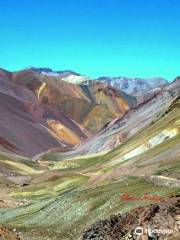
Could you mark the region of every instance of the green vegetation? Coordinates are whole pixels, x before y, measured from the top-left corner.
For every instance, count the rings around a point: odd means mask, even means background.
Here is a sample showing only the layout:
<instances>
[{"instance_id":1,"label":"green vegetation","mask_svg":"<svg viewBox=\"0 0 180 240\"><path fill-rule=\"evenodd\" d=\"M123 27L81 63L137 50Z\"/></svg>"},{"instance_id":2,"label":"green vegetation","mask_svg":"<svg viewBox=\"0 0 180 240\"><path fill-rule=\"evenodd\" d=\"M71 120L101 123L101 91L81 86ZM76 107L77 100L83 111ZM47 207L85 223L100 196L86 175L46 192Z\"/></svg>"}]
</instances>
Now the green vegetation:
<instances>
[{"instance_id":1,"label":"green vegetation","mask_svg":"<svg viewBox=\"0 0 180 240\"><path fill-rule=\"evenodd\" d=\"M54 196L57 196L63 193L77 188L81 186L87 181L88 177L83 176L81 175L77 175L69 174L58 178L58 176L56 180L52 181L47 181L43 183L35 184L31 184L33 185L22 188L15 192L11 192L10 195L15 197L29 199L34 200L41 199Z\"/></svg>"},{"instance_id":2,"label":"green vegetation","mask_svg":"<svg viewBox=\"0 0 180 240\"><path fill-rule=\"evenodd\" d=\"M157 175L161 175L171 177L179 177L180 179L180 158L178 158L177 161L176 161L165 163L160 164L159 168L158 169L155 174Z\"/></svg>"},{"instance_id":3,"label":"green vegetation","mask_svg":"<svg viewBox=\"0 0 180 240\"><path fill-rule=\"evenodd\" d=\"M78 190L78 189L61 193L59 197L46 199L40 201L36 201L31 205L15 209L4 210L0 210L1 218L0 223L7 223L11 227L15 227L19 230L25 232L25 235L34 236L38 236L42 235L40 239L49 239L52 233L55 240L61 237L60 239L70 239L70 235L74 237L72 239L78 239L82 233L83 229L98 219L105 218L112 214L120 212L125 212L135 207L149 204L152 201L125 201L121 199L121 196L126 193L130 194L135 197L143 197L144 193L151 195L157 195L163 197L174 195L179 189L169 189L165 187L161 187L155 186L135 177L126 179L123 181L113 183L93 188ZM68 232L69 238L67 235Z\"/></svg>"},{"instance_id":4,"label":"green vegetation","mask_svg":"<svg viewBox=\"0 0 180 240\"><path fill-rule=\"evenodd\" d=\"M120 197L124 194L129 194L134 197L143 198L144 194L153 195L157 195L163 198L175 196L180 194L179 189L162 186L157 186L151 183L146 182L144 177L147 173L173 177L177 177L180 172L179 154L180 134L180 110L173 108L160 119L140 131L128 140L113 150L103 155L99 154L95 156L82 156L78 158L59 161L61 154L57 153L49 153L45 155L37 163L28 162L25 160L18 160L14 161L0 155L0 166L3 164L18 175L29 176L32 178L29 186L15 187L9 189L8 196L18 200L29 200L28 205L14 208L15 209L0 209L0 224L5 224L22 232L25 239L55 240L59 239L64 240L79 239L84 229L96 221L110 216L119 212L126 212L133 208L140 206L147 205L152 202L147 200L125 201ZM131 151L148 142L152 137L156 136L164 130L172 128L177 128L177 134L172 138L166 139L161 143L143 153L136 156L126 161L122 161L122 157ZM100 178L104 174L110 174L109 178ZM120 171L124 168L128 170L127 175ZM117 169L121 170L116 174L113 172ZM47 163L44 168L43 161Z\"/></svg>"}]
</instances>

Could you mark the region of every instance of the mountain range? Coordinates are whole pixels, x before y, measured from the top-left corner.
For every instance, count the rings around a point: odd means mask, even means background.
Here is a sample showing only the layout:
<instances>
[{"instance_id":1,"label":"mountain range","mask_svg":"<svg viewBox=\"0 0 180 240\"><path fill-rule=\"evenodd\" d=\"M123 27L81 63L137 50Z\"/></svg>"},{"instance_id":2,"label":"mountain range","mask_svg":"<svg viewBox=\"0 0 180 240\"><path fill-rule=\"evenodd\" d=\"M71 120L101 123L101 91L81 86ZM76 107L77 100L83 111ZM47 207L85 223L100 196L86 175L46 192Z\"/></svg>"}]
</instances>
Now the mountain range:
<instances>
[{"instance_id":1,"label":"mountain range","mask_svg":"<svg viewBox=\"0 0 180 240\"><path fill-rule=\"evenodd\" d=\"M1 87L0 92L2 117L1 118L1 144L3 148L23 155L32 156L52 148L60 147L62 151L70 149L86 140L91 135L99 130L106 124L115 118L122 116L129 109L136 104L136 99L119 90L117 90L106 84L98 82L93 82L93 84L83 85L75 85L65 81L55 75L49 75L49 70L44 74L45 69L41 72L31 69L13 73L2 70L0 72L0 81Z\"/></svg>"},{"instance_id":2,"label":"mountain range","mask_svg":"<svg viewBox=\"0 0 180 240\"><path fill-rule=\"evenodd\" d=\"M162 78L145 79L141 78L113 77L101 77L97 79L92 79L70 70L62 71L54 71L49 68L29 68L20 71L12 72L0 68L0 234L0 238L11 240L23 239L31 240L35 239L46 240L84 240L151 239L148 232L141 238L135 234L135 229L140 226L145 229L148 227L157 229L165 227L174 231L170 234L156 234L154 239L165 240L179 240L180 179L180 76L169 82Z\"/></svg>"}]
</instances>

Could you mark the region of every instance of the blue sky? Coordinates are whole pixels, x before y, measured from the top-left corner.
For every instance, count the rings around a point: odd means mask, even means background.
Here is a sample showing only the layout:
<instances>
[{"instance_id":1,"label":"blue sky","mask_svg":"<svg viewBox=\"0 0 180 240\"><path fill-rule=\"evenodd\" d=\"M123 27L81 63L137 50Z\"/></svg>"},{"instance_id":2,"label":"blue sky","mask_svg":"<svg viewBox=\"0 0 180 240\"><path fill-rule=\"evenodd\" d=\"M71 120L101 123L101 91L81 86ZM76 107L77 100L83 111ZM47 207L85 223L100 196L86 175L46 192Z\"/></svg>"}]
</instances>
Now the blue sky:
<instances>
[{"instance_id":1,"label":"blue sky","mask_svg":"<svg viewBox=\"0 0 180 240\"><path fill-rule=\"evenodd\" d=\"M9 70L19 70L28 66L41 67L49 67L58 70L70 69L92 77L105 76L118 76L122 75L132 77L146 77L161 76L171 80L180 74L180 0L153 0L149 1L141 0L70 0L63 1L59 0L0 0L0 66Z\"/></svg>"}]
</instances>

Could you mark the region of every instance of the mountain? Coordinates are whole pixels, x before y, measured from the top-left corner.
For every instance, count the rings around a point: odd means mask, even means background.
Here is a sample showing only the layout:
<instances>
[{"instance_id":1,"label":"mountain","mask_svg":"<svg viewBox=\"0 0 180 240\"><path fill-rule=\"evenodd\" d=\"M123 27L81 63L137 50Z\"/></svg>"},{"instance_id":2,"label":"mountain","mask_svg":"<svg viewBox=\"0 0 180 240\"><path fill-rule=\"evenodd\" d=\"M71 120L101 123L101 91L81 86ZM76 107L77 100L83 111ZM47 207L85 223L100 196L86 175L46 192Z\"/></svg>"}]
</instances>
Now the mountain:
<instances>
[{"instance_id":1,"label":"mountain","mask_svg":"<svg viewBox=\"0 0 180 240\"><path fill-rule=\"evenodd\" d=\"M71 75L80 76L80 74L75 72L71 70L57 71L55 71L50 68L41 68L29 67L31 68L27 68L27 70L31 70L38 73L43 74L52 75L50 74L55 75L56 75L61 77Z\"/></svg>"},{"instance_id":2,"label":"mountain","mask_svg":"<svg viewBox=\"0 0 180 240\"><path fill-rule=\"evenodd\" d=\"M24 86L15 83L14 74L7 72L3 70L0 70L0 103L1 101L0 110L1 114L0 119L0 149L14 153L26 156L32 156L50 149L57 147L63 151L71 148L69 144L69 146L64 141L60 142L59 139L55 138L48 128L48 126L43 116L43 108L39 104L33 92Z\"/></svg>"},{"instance_id":3,"label":"mountain","mask_svg":"<svg viewBox=\"0 0 180 240\"><path fill-rule=\"evenodd\" d=\"M97 79L97 81L109 83L108 84L115 88L120 89L128 94L133 95L139 92L144 92L155 88L164 86L168 84L168 81L162 78L153 78L149 79L137 78L117 77L101 77Z\"/></svg>"},{"instance_id":4,"label":"mountain","mask_svg":"<svg viewBox=\"0 0 180 240\"><path fill-rule=\"evenodd\" d=\"M127 239L141 239L134 234L136 227L141 226L145 229L162 229L166 228L172 232L161 234L155 232L154 239L169 240L180 239L179 231L180 185L179 175L180 163L180 78L177 78L170 84L145 91L136 94L138 99L112 87L107 84L96 81L80 84L65 83L57 74L46 74L29 69L13 73L4 70L0 70L0 99L1 103L0 128L1 143L0 160L0 233L4 239L14 239L66 240L79 239L109 239L114 240L118 238ZM143 238L148 239L149 230Z\"/></svg>"},{"instance_id":5,"label":"mountain","mask_svg":"<svg viewBox=\"0 0 180 240\"><path fill-rule=\"evenodd\" d=\"M85 81L88 81L89 79L90 78L80 75L80 74L70 70L58 71L53 71L52 69L48 68L32 68L34 67L28 69L43 75L55 77L59 78L64 81L75 84L79 84Z\"/></svg>"},{"instance_id":6,"label":"mountain","mask_svg":"<svg viewBox=\"0 0 180 240\"><path fill-rule=\"evenodd\" d=\"M115 118L123 116L126 111L136 104L136 99L103 83L96 83L88 85L76 85L63 81L61 77L66 72L55 73L50 69L29 69L12 73L4 70L0 70L0 83L1 87L0 91L1 109L1 113L0 141L1 149L25 156L32 156L49 150L58 147L60 151L66 151L83 142L90 136L101 129L106 124Z\"/></svg>"},{"instance_id":7,"label":"mountain","mask_svg":"<svg viewBox=\"0 0 180 240\"><path fill-rule=\"evenodd\" d=\"M93 82L97 82L106 83L116 89L118 89L130 95L132 95L136 96L143 93L157 88L157 89L162 87L168 85L168 81L166 79L159 77L146 79L144 78L138 78L118 77L100 77L96 79L92 79L86 76L84 76L71 70L59 71L53 71L52 69L46 68L29 68L32 70L45 75L54 76L61 78L64 81L75 84L79 85L81 84L85 85L89 85L93 83Z\"/></svg>"},{"instance_id":8,"label":"mountain","mask_svg":"<svg viewBox=\"0 0 180 240\"><path fill-rule=\"evenodd\" d=\"M82 156L85 154L95 154L108 151L114 149L122 144L132 137L140 131L150 125L155 121L165 115L167 110L180 95L180 78L177 78L171 83L162 88L151 90L145 93L142 98L137 105L126 112L123 117L118 117L113 120L105 125L98 133L93 136L86 142L73 151L63 154L61 154L60 159L73 158L71 157ZM144 141L144 139L141 140Z\"/></svg>"},{"instance_id":9,"label":"mountain","mask_svg":"<svg viewBox=\"0 0 180 240\"><path fill-rule=\"evenodd\" d=\"M114 240L118 237L131 239L132 234L136 240L141 239L134 234L134 229L140 225L145 229L154 229L154 225L158 229L166 228L172 232L161 234L157 233L154 237L164 240L179 240L179 218L180 182L179 178L180 138L180 83L177 79L159 93L155 98L141 104L128 111L123 117L112 121L85 143L82 150L82 145L64 154L56 149L29 159L18 158L12 154L10 155L0 153L0 224L6 225L23 239L59 239L63 240L82 239L110 239ZM114 137L122 140L118 142L112 141ZM146 233L145 239L149 239Z\"/></svg>"},{"instance_id":10,"label":"mountain","mask_svg":"<svg viewBox=\"0 0 180 240\"><path fill-rule=\"evenodd\" d=\"M84 128L93 133L101 129L105 124L113 119L118 116L122 116L128 109L136 104L136 99L120 91L116 90L108 85L103 83L94 83L86 86L69 83L63 81L61 77L57 76L46 75L41 73L40 74L30 70L26 70L14 74L14 81L19 84L23 84L25 86L35 94L38 101L46 110L45 114L49 120L52 110L57 116L61 117L62 113L77 123L81 125L82 128Z\"/></svg>"},{"instance_id":11,"label":"mountain","mask_svg":"<svg viewBox=\"0 0 180 240\"><path fill-rule=\"evenodd\" d=\"M78 84L88 85L93 83L91 82L99 82L106 83L116 89L118 89L130 95L134 95L146 92L150 90L168 85L168 81L166 79L159 77L146 79L144 78L138 78L118 77L100 77L96 79L92 79L86 76L84 76L71 70L59 71L53 71L52 69L48 68L29 68L32 70L45 75L58 77L67 82L80 85Z\"/></svg>"}]
</instances>

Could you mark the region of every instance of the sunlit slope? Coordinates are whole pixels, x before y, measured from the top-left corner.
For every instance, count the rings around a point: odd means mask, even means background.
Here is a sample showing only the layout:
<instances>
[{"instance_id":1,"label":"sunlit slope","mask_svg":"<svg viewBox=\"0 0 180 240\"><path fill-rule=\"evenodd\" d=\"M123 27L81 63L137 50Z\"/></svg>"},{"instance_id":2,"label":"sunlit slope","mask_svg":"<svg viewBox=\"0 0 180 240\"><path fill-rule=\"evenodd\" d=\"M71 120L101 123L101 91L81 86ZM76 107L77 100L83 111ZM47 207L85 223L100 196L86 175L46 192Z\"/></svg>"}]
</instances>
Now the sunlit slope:
<instances>
[{"instance_id":1,"label":"sunlit slope","mask_svg":"<svg viewBox=\"0 0 180 240\"><path fill-rule=\"evenodd\" d=\"M88 156L71 159L58 162L58 153L53 153L47 154L38 161L39 168L43 168L44 172L34 173L29 185L10 189L8 193L10 197L19 201L23 199L27 201L27 206L11 209L1 209L0 214L1 218L0 222L17 229L28 239L40 239L44 240L57 239L79 239L84 229L95 221L109 216L118 212L126 212L135 207L148 204L152 201L122 201L121 196L125 193L132 194L137 197L141 197L145 194L161 196L163 198L170 196L174 196L179 194L179 180L176 179L179 175L180 141L180 100L178 99L167 109L166 113L161 115L154 121L145 128L135 134L117 148L105 154L100 154L93 157ZM177 183L176 187L169 182L173 179ZM143 152L140 147L146 145ZM150 178L156 176L156 181ZM31 168L35 169L34 164Z\"/></svg>"},{"instance_id":2,"label":"sunlit slope","mask_svg":"<svg viewBox=\"0 0 180 240\"><path fill-rule=\"evenodd\" d=\"M17 83L23 84L33 91L38 99L39 103L41 103L46 111L47 116L51 117L52 113L56 114L57 120L60 118L62 113L66 115L69 118L82 125L91 132L95 132L100 129L108 122L112 120L118 116L120 117L129 109L136 104L136 99L130 96L103 83L93 82L88 85L79 85L66 82L59 75L55 76L35 72L31 70L28 70L14 73L14 81ZM97 111L104 114L96 115ZM98 119L95 122L93 119L94 117ZM60 124L63 124L62 120Z\"/></svg>"},{"instance_id":3,"label":"sunlit slope","mask_svg":"<svg viewBox=\"0 0 180 240\"><path fill-rule=\"evenodd\" d=\"M46 85L47 84L41 82L32 71L23 71L16 73L10 73L4 70L0 69L0 99L1 103L0 110L1 115L0 116L0 149L5 151L24 156L31 157L35 155L46 151L58 147L59 151L65 151L87 139L88 133L71 119L69 118L62 112L58 115L52 108L50 110L39 101L40 95ZM63 130L63 134L59 135L58 131L56 131L60 126ZM50 124L52 120L57 123L58 127L55 127Z\"/></svg>"},{"instance_id":4,"label":"sunlit slope","mask_svg":"<svg viewBox=\"0 0 180 240\"><path fill-rule=\"evenodd\" d=\"M76 169L80 171L93 171L102 173L108 171L108 169L112 169L123 166L127 166L131 163L135 166L142 159L145 165L147 161L151 163L151 159L156 159L152 162L152 166L154 163L156 169L164 158L164 163L171 161L173 165L173 159L177 161L179 157L179 152L178 148L180 143L179 139L180 133L180 101L178 98L168 109L164 115L159 117L159 119L152 123L147 127L143 129L134 135L128 140L115 149L111 151L104 155L100 154L96 156L87 158L88 156L71 159L53 163L51 165L53 169L66 169ZM42 160L54 159L58 160L58 154L61 159L61 154L55 153L50 153L49 155L45 155ZM151 169L148 170L151 172Z\"/></svg>"},{"instance_id":5,"label":"sunlit slope","mask_svg":"<svg viewBox=\"0 0 180 240\"><path fill-rule=\"evenodd\" d=\"M96 135L92 137L82 145L77 148L73 151L65 153L57 154L53 154L53 157L62 160L76 157L78 158L85 155L90 156L97 155L97 153L101 155L106 152L116 148L118 146L127 142L130 138L143 129L145 129L148 125L152 124L167 114L167 112L170 107L176 100L180 94L180 80L175 80L174 82L160 91L154 97L154 95L143 103L126 112L122 118L118 117L109 123L100 131ZM164 129L160 134L159 138L163 140L163 138L167 138L171 136L171 134L176 134L176 130L172 130ZM149 139L149 146L155 144L156 144L157 138L155 135L155 139ZM141 148L133 151L145 151L142 149L148 148L146 143L146 146L138 146ZM94 116L94 122L96 119Z\"/></svg>"},{"instance_id":6,"label":"sunlit slope","mask_svg":"<svg viewBox=\"0 0 180 240\"><path fill-rule=\"evenodd\" d=\"M0 110L1 115L0 118L0 149L6 152L22 155L22 156L31 157L57 147L60 152L64 152L74 148L82 144L91 136L117 117L120 118L130 109L136 105L136 98L128 95L120 91L113 88L107 84L95 82L85 85L74 84L63 81L62 74L44 74L44 72L39 72L34 69L29 69L16 72L9 72L0 68L0 99L1 103Z\"/></svg>"},{"instance_id":7,"label":"sunlit slope","mask_svg":"<svg viewBox=\"0 0 180 240\"><path fill-rule=\"evenodd\" d=\"M55 197L47 198L47 195L35 195L36 191L31 193L31 200L34 202L28 206L23 206L20 208L5 210L0 210L1 218L0 223L5 223L11 227L15 227L21 232L23 236L29 237L29 239L36 239L37 237L40 239L77 239L81 236L84 229L96 220L101 219L118 212L125 212L137 206L149 204L152 201L142 201L126 202L121 199L122 194L133 193L137 197L141 197L145 194L156 195L163 197L176 195L179 191L174 188L160 187L136 178L126 178L125 180L109 183L102 186L85 189L85 183L75 190L70 190L68 186L66 193L59 190L59 197ZM23 194L22 197L29 199L30 196ZM45 190L46 183L43 190Z\"/></svg>"}]
</instances>

